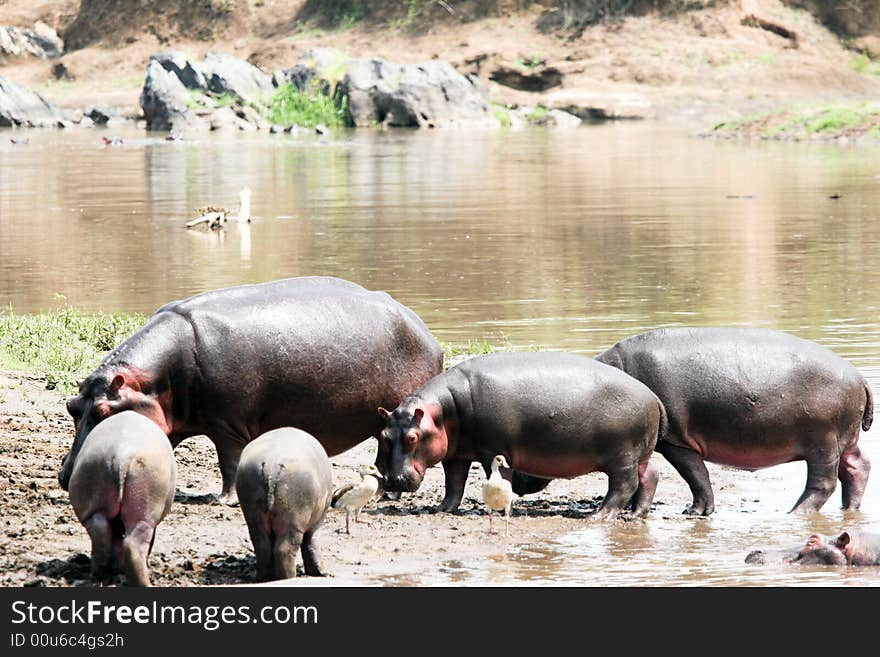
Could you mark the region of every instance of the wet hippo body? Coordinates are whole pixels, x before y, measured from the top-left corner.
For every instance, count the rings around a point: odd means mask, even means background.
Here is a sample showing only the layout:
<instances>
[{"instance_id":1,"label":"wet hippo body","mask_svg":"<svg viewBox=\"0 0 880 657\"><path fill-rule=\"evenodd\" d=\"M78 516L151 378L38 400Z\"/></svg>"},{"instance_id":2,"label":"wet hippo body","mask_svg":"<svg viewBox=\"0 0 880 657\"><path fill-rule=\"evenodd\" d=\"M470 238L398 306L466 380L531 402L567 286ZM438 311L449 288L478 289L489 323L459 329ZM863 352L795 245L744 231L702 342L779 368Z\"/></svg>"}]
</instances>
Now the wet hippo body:
<instances>
[{"instance_id":1,"label":"wet hippo body","mask_svg":"<svg viewBox=\"0 0 880 657\"><path fill-rule=\"evenodd\" d=\"M714 510L714 498L705 461L751 470L799 460L807 461L807 486L792 510L804 511L819 510L834 491L838 477L842 484L843 508L859 509L871 465L857 445L860 429L868 430L872 422L873 406L871 389L857 369L821 345L778 331L759 329L717 328L678 328L655 330L625 339L597 357L599 361L619 368L647 385L663 402L669 418L669 434L658 442L656 450L665 456L690 486L694 500L686 513L708 515Z\"/></svg>"},{"instance_id":2,"label":"wet hippo body","mask_svg":"<svg viewBox=\"0 0 880 657\"><path fill-rule=\"evenodd\" d=\"M136 412L126 411L109 418L90 433L80 449L73 465L69 485L70 500L77 517L89 533L92 545L92 572L100 581L107 581L119 568L125 573L127 585L150 586L147 561L153 542L156 528L169 511L174 498L176 470L172 448L165 435L154 422Z\"/></svg>"},{"instance_id":3,"label":"wet hippo body","mask_svg":"<svg viewBox=\"0 0 880 657\"><path fill-rule=\"evenodd\" d=\"M258 580L295 578L297 553L301 550L305 574L316 576L324 575L314 537L330 505L333 490L331 468L326 451L314 437L303 431L286 427L267 432L247 445L242 452L236 475L235 486L255 551Z\"/></svg>"},{"instance_id":4,"label":"wet hippo body","mask_svg":"<svg viewBox=\"0 0 880 657\"><path fill-rule=\"evenodd\" d=\"M631 502L636 516L648 513L656 484L656 473L647 465L665 418L661 402L647 387L622 373L588 358L564 353L542 352L496 354L473 358L435 377L407 398L392 412L379 408L387 426L379 436L378 464L389 490L416 491L428 467L442 461L446 475L446 495L439 510L453 510L461 500L471 462L475 460L489 468L495 455L502 454L514 470L538 478L573 477L596 471L606 472L610 486L596 517L613 516Z\"/></svg>"},{"instance_id":5,"label":"wet hippo body","mask_svg":"<svg viewBox=\"0 0 880 657\"><path fill-rule=\"evenodd\" d=\"M812 535L798 553L792 562L801 565L841 565L864 566L880 566L880 534L864 532L844 531L837 537L826 541L818 534Z\"/></svg>"},{"instance_id":6,"label":"wet hippo body","mask_svg":"<svg viewBox=\"0 0 880 657\"><path fill-rule=\"evenodd\" d=\"M241 451L248 442L267 431L284 426L296 426L314 435L330 455L338 454L375 434L383 425L375 410L378 405L396 405L410 392L442 370L443 349L416 314L384 293L369 291L353 283L329 277L304 277L210 291L160 308L144 327L115 349L80 386L79 394L67 402L76 426L75 440L58 476L62 487L67 487L73 459L85 435L105 417L130 408L150 418L167 434L173 445L192 435L206 434L216 446L223 483L223 500L234 502L234 475Z\"/></svg>"}]
</instances>

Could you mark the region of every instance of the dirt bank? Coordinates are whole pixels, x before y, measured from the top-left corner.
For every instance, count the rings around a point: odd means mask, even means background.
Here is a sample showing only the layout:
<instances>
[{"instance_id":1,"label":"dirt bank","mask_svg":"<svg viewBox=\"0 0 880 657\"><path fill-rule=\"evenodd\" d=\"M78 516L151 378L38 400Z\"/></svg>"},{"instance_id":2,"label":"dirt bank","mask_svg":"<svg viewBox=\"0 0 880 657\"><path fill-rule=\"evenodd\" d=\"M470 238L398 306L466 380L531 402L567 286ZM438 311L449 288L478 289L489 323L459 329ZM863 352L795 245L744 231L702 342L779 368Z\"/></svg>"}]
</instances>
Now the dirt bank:
<instances>
[{"instance_id":1,"label":"dirt bank","mask_svg":"<svg viewBox=\"0 0 880 657\"><path fill-rule=\"evenodd\" d=\"M459 515L430 513L443 496L443 474L439 466L430 469L421 490L400 500L373 503L364 514L376 526L356 525L353 536L344 535L344 515L330 511L318 535L326 567L334 574L333 579L301 578L296 585L357 585L406 584L406 574L432 572L448 562L502 555L509 548L538 543L580 528L605 491L607 478L599 474L552 482L543 493L516 502L510 537L487 535L487 517L479 500L482 469L474 467ZM72 426L58 392L45 390L44 382L14 371L0 373L0 530L0 586L95 586L89 572L90 543L55 476L72 437ZM255 560L241 511L211 502L221 485L213 446L205 437L186 441L177 448L178 491L172 511L160 526L150 563L154 584L180 586L251 583L255 576ZM687 504L687 488L659 458L658 462L668 483L651 516L676 515ZM335 485L357 479L356 465L373 460L374 446L368 442L332 459ZM712 473L716 489L726 488L728 477L720 471Z\"/></svg>"},{"instance_id":2,"label":"dirt bank","mask_svg":"<svg viewBox=\"0 0 880 657\"><path fill-rule=\"evenodd\" d=\"M74 48L58 60L15 59L3 62L3 75L35 88L51 100L71 108L100 102L114 105L133 115L139 113L138 98L149 54L175 48L200 57L212 49L250 60L268 71L292 65L306 49L316 46L338 47L355 56L378 56L407 63L434 58L450 60L460 71L478 73L496 102L519 105L594 107L597 115L683 118L698 124L786 104L872 97L880 93L880 79L871 65L854 63L866 44L833 31L814 16L822 15L833 28L837 24L814 7L815 14L776 0L688 3L706 8L672 14L653 11L594 24L574 34L550 2L449 3L452 13L433 2L429 21L397 13L364 15L355 10L366 3L341 3L352 10L327 16L308 11L310 3L266 0L241 10L235 2L205 2L205 15L168 11L119 12L124 2L89 3L92 12L83 18L78 2L32 2L10 0L0 5L0 24L30 25L41 18L67 36ZM476 9L488 4L494 5L484 16ZM180 3L156 3L157 8Z\"/></svg>"}]
</instances>

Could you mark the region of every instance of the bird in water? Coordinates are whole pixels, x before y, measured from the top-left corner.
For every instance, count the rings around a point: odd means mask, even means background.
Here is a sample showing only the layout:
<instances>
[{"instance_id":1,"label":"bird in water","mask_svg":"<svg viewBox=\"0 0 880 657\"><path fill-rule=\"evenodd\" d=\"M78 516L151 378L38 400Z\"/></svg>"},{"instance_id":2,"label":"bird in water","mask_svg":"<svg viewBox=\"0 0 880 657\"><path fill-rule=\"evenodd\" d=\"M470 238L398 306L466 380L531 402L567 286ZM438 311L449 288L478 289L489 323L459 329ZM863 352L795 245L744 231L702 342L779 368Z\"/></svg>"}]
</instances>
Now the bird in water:
<instances>
[{"instance_id":1,"label":"bird in water","mask_svg":"<svg viewBox=\"0 0 880 657\"><path fill-rule=\"evenodd\" d=\"M380 479L384 478L373 463L360 466L359 472L362 481L345 485L336 489L333 493L331 503L332 508L346 510L346 534L351 535L349 522L351 514L354 513L354 522L374 527L373 523L367 520L359 520L358 514L363 507L378 494Z\"/></svg>"},{"instance_id":2,"label":"bird in water","mask_svg":"<svg viewBox=\"0 0 880 657\"><path fill-rule=\"evenodd\" d=\"M489 510L489 534L494 534L492 522L493 511L503 511L505 516L505 535L509 537L509 521L514 495L510 482L503 478L500 471L500 467L510 468L504 456L499 454L494 457L491 467L491 473L487 480L483 483L482 490L483 499Z\"/></svg>"}]
</instances>

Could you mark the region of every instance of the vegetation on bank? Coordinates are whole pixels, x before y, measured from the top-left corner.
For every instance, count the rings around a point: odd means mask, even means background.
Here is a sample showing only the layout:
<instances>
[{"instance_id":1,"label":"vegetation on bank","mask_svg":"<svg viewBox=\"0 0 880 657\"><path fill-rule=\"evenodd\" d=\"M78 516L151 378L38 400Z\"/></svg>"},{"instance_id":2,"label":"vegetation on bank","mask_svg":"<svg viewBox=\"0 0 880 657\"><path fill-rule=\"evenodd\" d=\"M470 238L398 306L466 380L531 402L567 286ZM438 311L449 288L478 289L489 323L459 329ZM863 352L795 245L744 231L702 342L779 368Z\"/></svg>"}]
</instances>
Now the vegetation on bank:
<instances>
[{"instance_id":1,"label":"vegetation on bank","mask_svg":"<svg viewBox=\"0 0 880 657\"><path fill-rule=\"evenodd\" d=\"M286 126L295 124L305 127L314 127L320 123L330 127L343 127L353 125L347 102L347 97L340 95L334 97L327 95L316 89L310 93L299 91L292 83L286 83L278 88L268 102L267 118L272 123Z\"/></svg>"},{"instance_id":2,"label":"vegetation on bank","mask_svg":"<svg viewBox=\"0 0 880 657\"><path fill-rule=\"evenodd\" d=\"M788 108L770 113L759 114L717 124L712 129L712 135L726 137L736 137L740 136L763 139L796 140L858 138L880 139L880 103L859 103L827 105L816 107L802 107Z\"/></svg>"},{"instance_id":3,"label":"vegetation on bank","mask_svg":"<svg viewBox=\"0 0 880 657\"><path fill-rule=\"evenodd\" d=\"M61 310L36 314L16 314L11 308L0 311L0 369L26 371L45 379L47 389L56 389L67 397L77 390L76 382L91 373L106 354L143 326L148 318L143 315L120 313L83 313L68 307ZM453 344L441 342L447 366L469 356L488 354L508 347L495 345L486 339L469 340L467 344Z\"/></svg>"},{"instance_id":4,"label":"vegetation on bank","mask_svg":"<svg viewBox=\"0 0 880 657\"><path fill-rule=\"evenodd\" d=\"M66 308L59 311L20 315L9 309L0 312L0 368L14 370L26 370L44 378L48 389L58 389L65 395L75 392L77 379L86 375L94 369L106 353L122 342L145 323L146 317L136 314L87 314Z\"/></svg>"}]
</instances>

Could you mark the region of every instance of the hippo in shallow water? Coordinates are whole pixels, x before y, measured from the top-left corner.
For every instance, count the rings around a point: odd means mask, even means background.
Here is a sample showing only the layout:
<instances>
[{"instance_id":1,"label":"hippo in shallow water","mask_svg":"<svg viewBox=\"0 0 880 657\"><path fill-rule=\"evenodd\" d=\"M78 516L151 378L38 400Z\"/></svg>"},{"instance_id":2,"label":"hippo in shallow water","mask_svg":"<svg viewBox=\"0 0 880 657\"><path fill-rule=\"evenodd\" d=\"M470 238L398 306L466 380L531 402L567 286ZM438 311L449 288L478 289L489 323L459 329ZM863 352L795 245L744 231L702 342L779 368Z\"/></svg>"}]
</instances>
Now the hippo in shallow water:
<instances>
[{"instance_id":1,"label":"hippo in shallow water","mask_svg":"<svg viewBox=\"0 0 880 657\"><path fill-rule=\"evenodd\" d=\"M806 543L783 549L761 549L750 552L745 559L746 563L757 564L769 564L788 563L802 565L837 565L880 566L880 534L847 530L833 538L825 538L818 534L812 534Z\"/></svg>"},{"instance_id":2,"label":"hippo in shallow water","mask_svg":"<svg viewBox=\"0 0 880 657\"><path fill-rule=\"evenodd\" d=\"M313 436L301 430L286 427L267 432L247 445L242 452L235 480L236 490L254 548L257 565L257 579L262 580L291 578L296 576L297 552L301 550L305 575L324 576L314 535L322 523L332 497L332 477L330 463L325 450Z\"/></svg>"},{"instance_id":3,"label":"hippo in shallow water","mask_svg":"<svg viewBox=\"0 0 880 657\"><path fill-rule=\"evenodd\" d=\"M176 465L171 445L157 425L143 415L130 411L124 411L109 418L88 434L73 463L69 486L70 501L76 515L89 534L92 545L92 573L101 581L107 581L119 568L125 573L127 585L150 586L147 560L153 544L156 528L172 507L175 489Z\"/></svg>"},{"instance_id":4,"label":"hippo in shallow water","mask_svg":"<svg viewBox=\"0 0 880 657\"><path fill-rule=\"evenodd\" d=\"M647 387L618 370L582 356L551 352L494 354L470 359L435 377L404 400L393 412L379 408L387 426L379 435L378 466L386 478L387 490L415 491L419 486L427 468L442 461L447 474L446 496L439 510L453 509L461 499L471 461L477 460L489 468L495 455L502 454L513 469L538 478L572 477L596 471L608 474L608 492L594 517L600 518L617 514L630 504L637 517L648 513L657 483L656 471L649 467L649 459L666 420L662 404Z\"/></svg>"},{"instance_id":5,"label":"hippo in shallow water","mask_svg":"<svg viewBox=\"0 0 880 657\"><path fill-rule=\"evenodd\" d=\"M383 425L375 410L377 406L398 404L406 395L442 370L443 349L417 315L385 293L369 291L353 283L330 277L303 277L216 290L165 305L154 314L145 326L112 351L80 385L79 393L66 404L75 424L75 439L58 475L61 486L67 488L75 458L85 436L102 420L124 410L134 410L152 419L175 445L187 437L205 433L215 445L223 482L222 500L235 502L234 478L241 451L247 443L268 430L294 425L314 435L332 457L377 433Z\"/></svg>"},{"instance_id":6,"label":"hippo in shallow water","mask_svg":"<svg viewBox=\"0 0 880 657\"><path fill-rule=\"evenodd\" d=\"M871 389L856 367L816 343L774 330L735 328L676 328L656 330L627 338L598 356L597 361L615 366L646 384L662 401L668 414L669 432L657 444L656 451L664 455L690 486L694 499L686 514L709 515L714 509L714 497L704 460L751 471L801 459L807 461L807 483L792 511L818 511L834 491L838 477L842 484L843 508L859 509L871 466L857 444L861 429L870 428L874 412Z\"/></svg>"}]
</instances>

